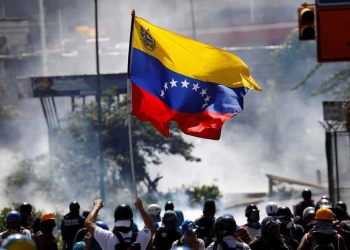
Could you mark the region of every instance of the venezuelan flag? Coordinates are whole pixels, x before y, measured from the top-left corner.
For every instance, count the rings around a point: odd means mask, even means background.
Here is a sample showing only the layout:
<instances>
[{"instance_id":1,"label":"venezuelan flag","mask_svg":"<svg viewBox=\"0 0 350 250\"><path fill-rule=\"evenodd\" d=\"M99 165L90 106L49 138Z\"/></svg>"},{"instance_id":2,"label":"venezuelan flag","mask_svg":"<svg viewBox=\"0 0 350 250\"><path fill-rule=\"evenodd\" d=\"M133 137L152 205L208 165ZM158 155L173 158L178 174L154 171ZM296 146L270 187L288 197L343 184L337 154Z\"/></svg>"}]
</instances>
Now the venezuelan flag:
<instances>
[{"instance_id":1,"label":"venezuelan flag","mask_svg":"<svg viewBox=\"0 0 350 250\"><path fill-rule=\"evenodd\" d=\"M130 70L132 109L132 114L142 121L150 121L155 128L166 137L169 137L169 123L173 121L177 122L180 129L186 134L203 138L219 140L221 133L221 129L225 121L242 111L243 107L243 98L249 89L262 90L251 76L249 68L240 58L228 52L215 47L198 42L155 26L139 17L135 17L133 31L132 52Z\"/></svg>"}]
</instances>

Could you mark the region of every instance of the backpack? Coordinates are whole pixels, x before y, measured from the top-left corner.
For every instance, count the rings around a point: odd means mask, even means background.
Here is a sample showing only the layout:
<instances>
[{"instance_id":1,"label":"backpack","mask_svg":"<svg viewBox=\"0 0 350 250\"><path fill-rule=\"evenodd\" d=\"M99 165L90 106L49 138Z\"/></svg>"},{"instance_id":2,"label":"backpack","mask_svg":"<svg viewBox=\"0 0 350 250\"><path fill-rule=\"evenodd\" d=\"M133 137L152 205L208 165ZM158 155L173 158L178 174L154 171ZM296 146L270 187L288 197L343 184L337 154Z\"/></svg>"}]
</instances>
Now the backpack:
<instances>
[{"instance_id":1,"label":"backpack","mask_svg":"<svg viewBox=\"0 0 350 250\"><path fill-rule=\"evenodd\" d=\"M181 238L181 234L174 228L175 229L166 229L162 227L160 227L156 232L153 241L153 246L157 249L171 249L173 242L180 239Z\"/></svg>"},{"instance_id":2,"label":"backpack","mask_svg":"<svg viewBox=\"0 0 350 250\"><path fill-rule=\"evenodd\" d=\"M136 246L137 244L140 245L136 242L137 234L139 233L135 232L132 232L132 236L130 242L126 242L122 236L118 231L114 232L119 241L119 243L115 245L115 250L137 250Z\"/></svg>"},{"instance_id":3,"label":"backpack","mask_svg":"<svg viewBox=\"0 0 350 250\"><path fill-rule=\"evenodd\" d=\"M310 233L306 234L306 241L308 245L309 245L311 250L334 250L339 249L339 243L340 235L338 234L331 235L321 234L313 234Z\"/></svg>"},{"instance_id":4,"label":"backpack","mask_svg":"<svg viewBox=\"0 0 350 250\"><path fill-rule=\"evenodd\" d=\"M224 241L215 241L213 248L213 250L217 250L218 249L218 245L220 245L223 250L239 249L243 249L243 243L239 242L237 242L237 244L235 248L233 248L229 247L227 243Z\"/></svg>"}]
</instances>

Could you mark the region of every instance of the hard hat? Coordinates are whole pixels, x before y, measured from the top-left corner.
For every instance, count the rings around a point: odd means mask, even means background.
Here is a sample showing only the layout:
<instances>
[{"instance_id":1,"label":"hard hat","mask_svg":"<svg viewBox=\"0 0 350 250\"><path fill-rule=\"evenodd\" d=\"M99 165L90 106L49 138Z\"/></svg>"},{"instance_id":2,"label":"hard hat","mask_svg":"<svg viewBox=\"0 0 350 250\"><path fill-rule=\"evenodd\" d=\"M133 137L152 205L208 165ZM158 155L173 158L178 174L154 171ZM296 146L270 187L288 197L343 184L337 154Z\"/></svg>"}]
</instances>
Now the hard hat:
<instances>
[{"instance_id":1,"label":"hard hat","mask_svg":"<svg viewBox=\"0 0 350 250\"><path fill-rule=\"evenodd\" d=\"M72 201L69 206L69 208L71 212L76 211L80 209L80 204L76 201Z\"/></svg>"},{"instance_id":2,"label":"hard hat","mask_svg":"<svg viewBox=\"0 0 350 250\"><path fill-rule=\"evenodd\" d=\"M272 202L269 202L266 206L266 211L267 215L272 216L274 216L276 212L278 207L276 203L277 202L270 201Z\"/></svg>"},{"instance_id":3,"label":"hard hat","mask_svg":"<svg viewBox=\"0 0 350 250\"><path fill-rule=\"evenodd\" d=\"M45 212L47 213L43 213L41 217L40 222L46 221L49 220L55 220L55 218L54 214L50 212Z\"/></svg>"},{"instance_id":4,"label":"hard hat","mask_svg":"<svg viewBox=\"0 0 350 250\"><path fill-rule=\"evenodd\" d=\"M26 202L24 202L20 205L19 210L21 212L26 212L31 213L32 211L32 205Z\"/></svg>"},{"instance_id":5,"label":"hard hat","mask_svg":"<svg viewBox=\"0 0 350 250\"><path fill-rule=\"evenodd\" d=\"M161 212L161 207L159 205L155 204L152 204L148 206L147 209L147 213L151 215L159 215Z\"/></svg>"},{"instance_id":6,"label":"hard hat","mask_svg":"<svg viewBox=\"0 0 350 250\"><path fill-rule=\"evenodd\" d=\"M20 234L15 234L8 236L3 242L1 246L1 247L7 250L23 250L21 249L30 250L37 250L35 242L30 238L24 235Z\"/></svg>"},{"instance_id":7,"label":"hard hat","mask_svg":"<svg viewBox=\"0 0 350 250\"><path fill-rule=\"evenodd\" d=\"M316 213L315 219L317 220L321 220L332 221L334 219L332 211L328 208L326 207L322 207L318 209Z\"/></svg>"},{"instance_id":8,"label":"hard hat","mask_svg":"<svg viewBox=\"0 0 350 250\"><path fill-rule=\"evenodd\" d=\"M304 189L302 192L302 198L305 200L310 200L312 196L312 193L310 189Z\"/></svg>"},{"instance_id":9,"label":"hard hat","mask_svg":"<svg viewBox=\"0 0 350 250\"><path fill-rule=\"evenodd\" d=\"M229 216L221 216L217 218L214 224L215 233L217 237L219 236L221 237L229 235L232 235L235 231L236 233L236 222L233 217Z\"/></svg>"},{"instance_id":10,"label":"hard hat","mask_svg":"<svg viewBox=\"0 0 350 250\"><path fill-rule=\"evenodd\" d=\"M165 205L165 211L170 210L174 210L174 205L172 201L167 201Z\"/></svg>"},{"instance_id":11,"label":"hard hat","mask_svg":"<svg viewBox=\"0 0 350 250\"><path fill-rule=\"evenodd\" d=\"M6 221L21 221L21 216L19 212L17 211L9 211L6 215Z\"/></svg>"},{"instance_id":12,"label":"hard hat","mask_svg":"<svg viewBox=\"0 0 350 250\"><path fill-rule=\"evenodd\" d=\"M251 212L260 212L255 204L251 204L247 206L245 210L245 216L248 218Z\"/></svg>"}]
</instances>

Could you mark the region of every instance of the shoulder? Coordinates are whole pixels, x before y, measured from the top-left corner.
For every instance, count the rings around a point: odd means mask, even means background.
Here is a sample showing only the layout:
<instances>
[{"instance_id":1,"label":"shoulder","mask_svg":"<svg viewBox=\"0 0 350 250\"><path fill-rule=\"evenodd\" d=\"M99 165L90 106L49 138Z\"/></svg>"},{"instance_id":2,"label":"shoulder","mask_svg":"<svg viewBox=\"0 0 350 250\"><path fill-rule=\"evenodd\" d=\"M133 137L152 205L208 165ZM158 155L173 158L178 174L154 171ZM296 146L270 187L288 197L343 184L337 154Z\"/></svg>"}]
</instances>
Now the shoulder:
<instances>
[{"instance_id":1,"label":"shoulder","mask_svg":"<svg viewBox=\"0 0 350 250\"><path fill-rule=\"evenodd\" d=\"M213 250L214 248L214 246L215 242L213 242L205 249L208 250Z\"/></svg>"},{"instance_id":2,"label":"shoulder","mask_svg":"<svg viewBox=\"0 0 350 250\"><path fill-rule=\"evenodd\" d=\"M79 241L81 242L78 242L74 245L73 250L84 250L85 246L86 245L84 241Z\"/></svg>"},{"instance_id":3,"label":"shoulder","mask_svg":"<svg viewBox=\"0 0 350 250\"><path fill-rule=\"evenodd\" d=\"M245 243L240 243L242 244L242 248L240 249L249 250L250 249L249 245Z\"/></svg>"},{"instance_id":4,"label":"shoulder","mask_svg":"<svg viewBox=\"0 0 350 250\"><path fill-rule=\"evenodd\" d=\"M200 246L203 245L204 247L205 244L203 240L199 238L198 237L198 242Z\"/></svg>"},{"instance_id":5,"label":"shoulder","mask_svg":"<svg viewBox=\"0 0 350 250\"><path fill-rule=\"evenodd\" d=\"M150 230L146 228L144 228L138 232L137 233L137 238L139 242L140 240L141 239L150 240L152 236L152 234Z\"/></svg>"}]
</instances>

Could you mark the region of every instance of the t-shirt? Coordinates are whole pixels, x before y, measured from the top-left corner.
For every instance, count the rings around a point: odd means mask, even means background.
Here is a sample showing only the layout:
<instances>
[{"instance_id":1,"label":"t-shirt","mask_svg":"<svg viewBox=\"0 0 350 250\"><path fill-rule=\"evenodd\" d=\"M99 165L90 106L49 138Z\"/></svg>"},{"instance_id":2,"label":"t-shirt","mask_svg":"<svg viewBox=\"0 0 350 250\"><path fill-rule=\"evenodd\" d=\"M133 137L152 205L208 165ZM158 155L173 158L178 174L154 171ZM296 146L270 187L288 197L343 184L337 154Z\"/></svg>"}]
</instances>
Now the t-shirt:
<instances>
[{"instance_id":1,"label":"t-shirt","mask_svg":"<svg viewBox=\"0 0 350 250\"><path fill-rule=\"evenodd\" d=\"M99 227L96 227L94 231L94 237L99 244L103 250L115 250L115 245L119 243L119 241L116 235L115 235L111 232L107 230L105 230ZM137 234L136 242L140 243L141 247L141 250L145 250L150 240L152 235L150 230L146 228L141 229ZM125 241L126 242L130 242L132 235L132 231L129 231L129 232L125 234L120 232L121 235Z\"/></svg>"},{"instance_id":2,"label":"t-shirt","mask_svg":"<svg viewBox=\"0 0 350 250\"><path fill-rule=\"evenodd\" d=\"M21 234L26 236L30 238L31 238L31 232L27 229L22 228ZM5 231L0 233L0 238L1 240L5 239L4 236L7 237L8 235L7 234L7 230ZM6 234L7 236L5 236Z\"/></svg>"},{"instance_id":3,"label":"t-shirt","mask_svg":"<svg viewBox=\"0 0 350 250\"><path fill-rule=\"evenodd\" d=\"M233 236L225 236L223 239L228 245L231 248L236 248L238 242L237 241ZM213 250L215 242L213 242L205 249L208 250ZM250 250L249 246L245 243L241 243L243 244L243 250ZM222 248L219 243L217 250L222 250Z\"/></svg>"}]
</instances>

